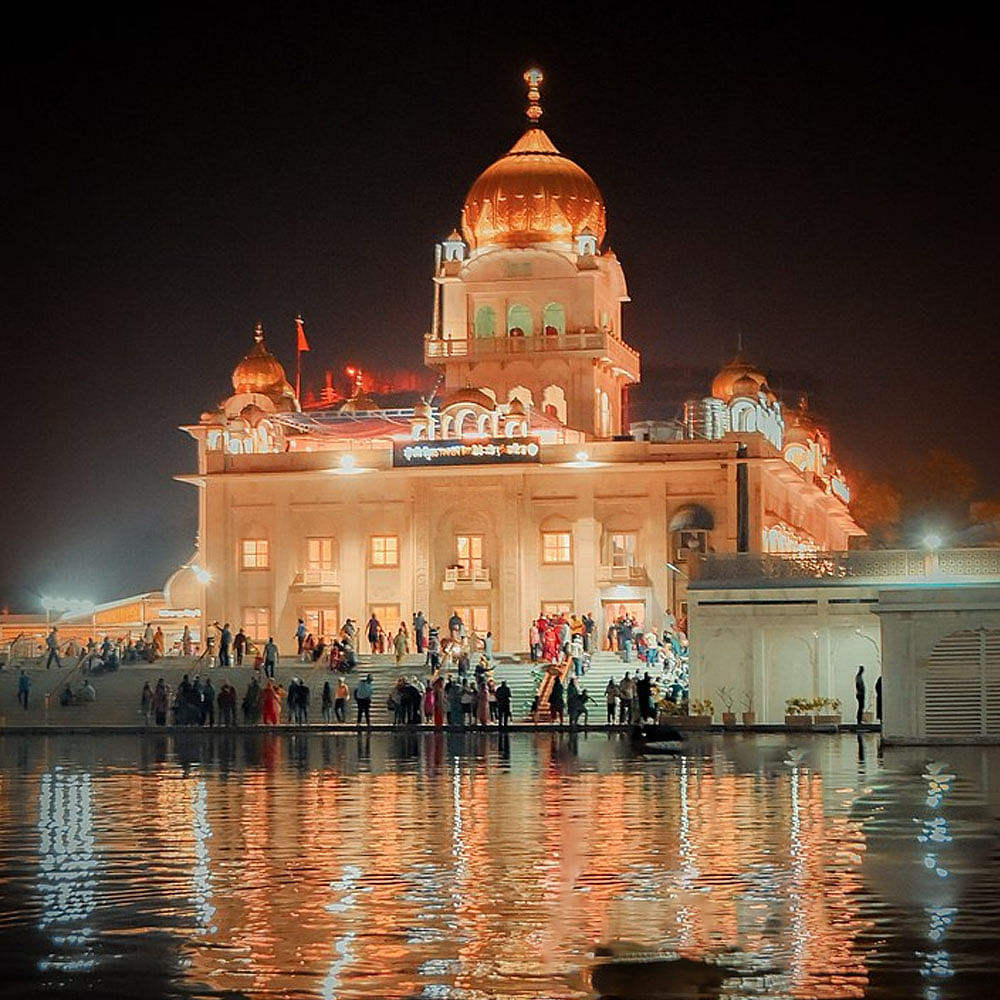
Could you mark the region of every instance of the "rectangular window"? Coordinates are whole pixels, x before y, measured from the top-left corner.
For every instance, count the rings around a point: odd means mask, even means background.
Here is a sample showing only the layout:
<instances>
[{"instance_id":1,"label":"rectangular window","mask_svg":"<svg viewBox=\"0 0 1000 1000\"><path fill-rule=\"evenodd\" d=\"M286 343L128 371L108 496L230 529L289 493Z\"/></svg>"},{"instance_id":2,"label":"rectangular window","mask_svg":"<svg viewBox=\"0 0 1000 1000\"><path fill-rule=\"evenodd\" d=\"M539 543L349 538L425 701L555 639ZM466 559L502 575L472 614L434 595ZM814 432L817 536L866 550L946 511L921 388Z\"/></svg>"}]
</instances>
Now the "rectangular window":
<instances>
[{"instance_id":1,"label":"rectangular window","mask_svg":"<svg viewBox=\"0 0 1000 1000\"><path fill-rule=\"evenodd\" d=\"M468 634L474 632L481 637L485 637L486 633L490 630L490 615L488 606L459 606L454 609L463 622Z\"/></svg>"},{"instance_id":2,"label":"rectangular window","mask_svg":"<svg viewBox=\"0 0 1000 1000\"><path fill-rule=\"evenodd\" d=\"M240 544L241 548L241 569L269 569L269 541L265 539L243 539Z\"/></svg>"},{"instance_id":3,"label":"rectangular window","mask_svg":"<svg viewBox=\"0 0 1000 1000\"><path fill-rule=\"evenodd\" d=\"M392 535L376 535L370 537L370 553L369 566L378 568L397 567L399 563L399 543L398 536Z\"/></svg>"},{"instance_id":4,"label":"rectangular window","mask_svg":"<svg viewBox=\"0 0 1000 1000\"><path fill-rule=\"evenodd\" d=\"M321 637L332 639L337 637L339 633L339 610L335 608L310 608L302 610L302 616L308 633L312 634L317 640Z\"/></svg>"},{"instance_id":5,"label":"rectangular window","mask_svg":"<svg viewBox=\"0 0 1000 1000\"><path fill-rule=\"evenodd\" d=\"M483 568L483 535L457 535L456 540L456 547L457 557L456 562L459 567L459 574L461 579L473 579Z\"/></svg>"},{"instance_id":6,"label":"rectangular window","mask_svg":"<svg viewBox=\"0 0 1000 1000\"><path fill-rule=\"evenodd\" d=\"M542 562L546 564L569 564L572 560L571 532L542 532Z\"/></svg>"},{"instance_id":7,"label":"rectangular window","mask_svg":"<svg viewBox=\"0 0 1000 1000\"><path fill-rule=\"evenodd\" d=\"M388 637L390 631L394 634L399 628L401 621L399 604L392 604L390 605L370 605L369 610L369 615L374 614ZM366 632L367 626L367 622L361 631ZM367 640L367 634L363 637Z\"/></svg>"},{"instance_id":8,"label":"rectangular window","mask_svg":"<svg viewBox=\"0 0 1000 1000\"><path fill-rule=\"evenodd\" d=\"M569 601L545 601L541 603L541 615L545 617L553 617L561 615L569 616L573 610L573 604Z\"/></svg>"},{"instance_id":9,"label":"rectangular window","mask_svg":"<svg viewBox=\"0 0 1000 1000\"><path fill-rule=\"evenodd\" d=\"M329 537L314 537L306 539L306 570L315 572L330 571L334 570L334 539Z\"/></svg>"},{"instance_id":10,"label":"rectangular window","mask_svg":"<svg viewBox=\"0 0 1000 1000\"><path fill-rule=\"evenodd\" d=\"M611 565L615 568L621 568L632 567L636 565L637 534L633 532L621 532L611 534Z\"/></svg>"},{"instance_id":11,"label":"rectangular window","mask_svg":"<svg viewBox=\"0 0 1000 1000\"><path fill-rule=\"evenodd\" d=\"M246 634L252 641L262 644L267 642L270 635L271 621L270 608L264 607L243 607L243 613L242 624Z\"/></svg>"}]
</instances>

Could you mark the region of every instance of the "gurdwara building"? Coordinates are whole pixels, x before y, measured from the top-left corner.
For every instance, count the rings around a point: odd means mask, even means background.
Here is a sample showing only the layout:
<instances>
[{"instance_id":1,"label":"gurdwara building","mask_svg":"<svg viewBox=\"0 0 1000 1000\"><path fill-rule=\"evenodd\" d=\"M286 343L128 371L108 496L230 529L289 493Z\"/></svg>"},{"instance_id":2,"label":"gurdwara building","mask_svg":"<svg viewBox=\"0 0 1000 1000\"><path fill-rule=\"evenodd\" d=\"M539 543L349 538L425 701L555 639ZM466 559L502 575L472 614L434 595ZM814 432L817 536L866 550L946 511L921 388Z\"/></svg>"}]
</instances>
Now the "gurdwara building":
<instances>
[{"instance_id":1,"label":"gurdwara building","mask_svg":"<svg viewBox=\"0 0 1000 1000\"><path fill-rule=\"evenodd\" d=\"M423 338L424 363L440 375L438 391L405 407L387 408L359 391L343 405L305 412L258 326L252 347L232 373L232 395L185 429L198 444L197 472L178 477L198 488L199 546L188 579L174 578L171 590L199 604L203 618L243 625L251 636L291 638L300 616L314 634L333 635L347 617L364 622L373 611L388 628L419 610L441 625L456 611L481 635L491 629L499 649L524 649L528 622L542 611L591 612L602 622L625 613L656 629L667 611L682 618L692 553L842 550L861 530L848 513L848 490L831 455L829 439L804 410L787 412L763 373L740 357L719 371L707 396L687 403L683 417L624 426L623 396L641 377L640 355L626 340L621 307L629 298L623 266L605 243L607 213L603 195L586 171L559 151L539 124L541 73L529 71L527 127L508 152L486 168L467 191L458 227L435 248L432 325Z\"/></svg>"}]
</instances>

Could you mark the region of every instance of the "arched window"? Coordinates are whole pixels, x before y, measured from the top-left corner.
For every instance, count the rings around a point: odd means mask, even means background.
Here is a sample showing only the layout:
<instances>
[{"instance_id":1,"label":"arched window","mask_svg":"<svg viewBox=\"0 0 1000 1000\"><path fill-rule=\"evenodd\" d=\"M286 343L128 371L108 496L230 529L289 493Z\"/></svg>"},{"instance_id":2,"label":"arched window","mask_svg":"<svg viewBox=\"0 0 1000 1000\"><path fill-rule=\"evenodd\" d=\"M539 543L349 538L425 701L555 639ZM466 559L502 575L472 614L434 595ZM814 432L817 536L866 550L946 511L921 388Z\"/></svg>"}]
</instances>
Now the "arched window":
<instances>
[{"instance_id":1,"label":"arched window","mask_svg":"<svg viewBox=\"0 0 1000 1000\"><path fill-rule=\"evenodd\" d=\"M531 311L525 305L515 304L508 307L507 330L509 336L521 336L528 337L533 335L533 324Z\"/></svg>"},{"instance_id":2,"label":"arched window","mask_svg":"<svg viewBox=\"0 0 1000 1000\"><path fill-rule=\"evenodd\" d=\"M561 335L565 333L565 308L559 303L550 303L545 306L543 314L543 326L545 335Z\"/></svg>"},{"instance_id":3,"label":"arched window","mask_svg":"<svg viewBox=\"0 0 1000 1000\"><path fill-rule=\"evenodd\" d=\"M477 308L475 316L475 334L476 338L487 338L496 336L496 315L494 309L489 306L481 306Z\"/></svg>"},{"instance_id":4,"label":"arched window","mask_svg":"<svg viewBox=\"0 0 1000 1000\"><path fill-rule=\"evenodd\" d=\"M562 387L554 384L545 387L543 391L542 409L544 413L557 419L564 425L567 421L567 404L565 392Z\"/></svg>"},{"instance_id":5,"label":"arched window","mask_svg":"<svg viewBox=\"0 0 1000 1000\"><path fill-rule=\"evenodd\" d=\"M599 436L608 438L611 434L611 407L609 395L606 391L600 390L600 417Z\"/></svg>"}]
</instances>

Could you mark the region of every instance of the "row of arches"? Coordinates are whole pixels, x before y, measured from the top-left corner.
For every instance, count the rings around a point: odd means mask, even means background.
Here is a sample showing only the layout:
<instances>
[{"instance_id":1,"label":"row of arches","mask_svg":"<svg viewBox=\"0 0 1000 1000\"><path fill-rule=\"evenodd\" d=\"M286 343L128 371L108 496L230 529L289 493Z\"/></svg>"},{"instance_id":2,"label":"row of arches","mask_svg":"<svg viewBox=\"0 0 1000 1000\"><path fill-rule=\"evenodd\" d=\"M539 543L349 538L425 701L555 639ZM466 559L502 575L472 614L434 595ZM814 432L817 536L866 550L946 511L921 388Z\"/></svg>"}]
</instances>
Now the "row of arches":
<instances>
[{"instance_id":1,"label":"row of arches","mask_svg":"<svg viewBox=\"0 0 1000 1000\"><path fill-rule=\"evenodd\" d=\"M529 306L519 303L514 303L507 308L505 332L507 336L531 337L535 335L535 317ZM556 336L564 334L566 329L565 307L561 303L549 302L542 311L541 320L541 332L546 335ZM488 338L497 336L498 327L496 311L493 306L481 305L476 310L474 321L474 330L476 338Z\"/></svg>"}]
</instances>

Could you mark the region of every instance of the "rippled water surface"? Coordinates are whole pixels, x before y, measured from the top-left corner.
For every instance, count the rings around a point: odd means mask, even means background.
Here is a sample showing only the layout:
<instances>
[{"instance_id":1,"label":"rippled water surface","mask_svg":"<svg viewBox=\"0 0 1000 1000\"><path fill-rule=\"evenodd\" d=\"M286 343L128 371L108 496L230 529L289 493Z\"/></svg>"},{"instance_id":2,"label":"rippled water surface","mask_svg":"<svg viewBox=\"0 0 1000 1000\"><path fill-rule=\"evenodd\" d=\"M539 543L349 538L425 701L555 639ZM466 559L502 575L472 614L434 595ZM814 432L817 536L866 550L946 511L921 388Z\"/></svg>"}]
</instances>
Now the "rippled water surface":
<instances>
[{"instance_id":1,"label":"rippled water surface","mask_svg":"<svg viewBox=\"0 0 1000 1000\"><path fill-rule=\"evenodd\" d=\"M1000 749L879 749L875 737L703 736L678 757L642 760L616 736L555 734L371 736L190 734L173 737L0 737L0 956L4 998L55 995L117 996L554 998L595 996L590 977L595 945L655 949L661 962L604 968L595 983L622 996L855 997L986 997L1000 972L1000 861L996 843ZM705 961L727 967L713 988Z\"/></svg>"}]
</instances>

